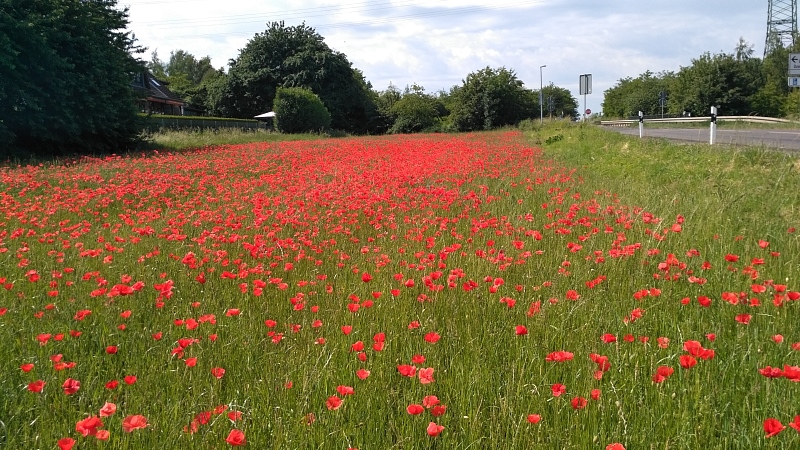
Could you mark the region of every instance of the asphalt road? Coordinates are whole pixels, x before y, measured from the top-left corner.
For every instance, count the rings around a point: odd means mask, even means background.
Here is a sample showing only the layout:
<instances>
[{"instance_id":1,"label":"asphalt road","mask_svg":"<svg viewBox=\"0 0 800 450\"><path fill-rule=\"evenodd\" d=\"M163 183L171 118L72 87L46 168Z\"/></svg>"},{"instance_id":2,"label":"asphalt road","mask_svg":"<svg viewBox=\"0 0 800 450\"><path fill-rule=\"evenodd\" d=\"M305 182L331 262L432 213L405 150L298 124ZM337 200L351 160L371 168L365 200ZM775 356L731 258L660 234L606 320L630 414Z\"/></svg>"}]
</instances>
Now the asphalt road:
<instances>
[{"instance_id":1,"label":"asphalt road","mask_svg":"<svg viewBox=\"0 0 800 450\"><path fill-rule=\"evenodd\" d=\"M717 129L716 144L763 146L776 149L795 151L800 151L800 130L723 130ZM648 128L645 123L644 137L659 138L692 142L709 142L710 132L709 128L680 129L676 128ZM628 135L639 135L638 127L612 127L608 126L604 129Z\"/></svg>"}]
</instances>

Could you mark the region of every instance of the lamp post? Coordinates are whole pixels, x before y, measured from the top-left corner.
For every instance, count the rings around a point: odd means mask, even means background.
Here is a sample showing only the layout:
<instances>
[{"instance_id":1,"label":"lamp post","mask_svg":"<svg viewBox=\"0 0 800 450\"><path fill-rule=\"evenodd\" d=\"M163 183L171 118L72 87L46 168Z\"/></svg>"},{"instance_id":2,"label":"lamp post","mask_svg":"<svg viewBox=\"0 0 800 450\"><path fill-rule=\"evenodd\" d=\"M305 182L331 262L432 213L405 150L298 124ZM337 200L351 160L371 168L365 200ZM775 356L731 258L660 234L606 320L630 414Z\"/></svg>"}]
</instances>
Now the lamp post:
<instances>
[{"instance_id":1,"label":"lamp post","mask_svg":"<svg viewBox=\"0 0 800 450\"><path fill-rule=\"evenodd\" d=\"M547 66L545 65L541 65L540 68L540 91L539 95L540 105L540 123L543 124L543 88L542 73L542 69Z\"/></svg>"}]
</instances>

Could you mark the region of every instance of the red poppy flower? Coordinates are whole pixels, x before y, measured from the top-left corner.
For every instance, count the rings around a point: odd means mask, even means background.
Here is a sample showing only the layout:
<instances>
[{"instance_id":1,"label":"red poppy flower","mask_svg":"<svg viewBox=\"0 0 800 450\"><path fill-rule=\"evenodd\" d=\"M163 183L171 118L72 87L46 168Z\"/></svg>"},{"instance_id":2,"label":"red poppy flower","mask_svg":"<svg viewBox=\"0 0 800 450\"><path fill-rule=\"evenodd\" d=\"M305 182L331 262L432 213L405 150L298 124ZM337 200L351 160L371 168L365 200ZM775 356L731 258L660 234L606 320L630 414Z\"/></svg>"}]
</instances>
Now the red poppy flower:
<instances>
[{"instance_id":1,"label":"red poppy flower","mask_svg":"<svg viewBox=\"0 0 800 450\"><path fill-rule=\"evenodd\" d=\"M607 333L602 336L601 337L602 342L607 343L613 343L617 341L617 337L615 335L608 333Z\"/></svg>"},{"instance_id":2,"label":"red poppy flower","mask_svg":"<svg viewBox=\"0 0 800 450\"><path fill-rule=\"evenodd\" d=\"M447 406L445 405L437 405L430 409L430 411L432 416L436 417L440 417L446 413Z\"/></svg>"},{"instance_id":3,"label":"red poppy flower","mask_svg":"<svg viewBox=\"0 0 800 450\"><path fill-rule=\"evenodd\" d=\"M226 437L225 441L232 446L242 446L246 444L245 434L241 431L236 429L232 429L227 437Z\"/></svg>"},{"instance_id":4,"label":"red poppy flower","mask_svg":"<svg viewBox=\"0 0 800 450\"><path fill-rule=\"evenodd\" d=\"M67 378L62 385L63 390L66 395L71 395L76 393L80 388L80 382L71 378Z\"/></svg>"},{"instance_id":5,"label":"red poppy flower","mask_svg":"<svg viewBox=\"0 0 800 450\"><path fill-rule=\"evenodd\" d=\"M529 333L528 332L527 328L523 325L517 325L515 328L515 334L519 336L522 335L526 335Z\"/></svg>"},{"instance_id":6,"label":"red poppy flower","mask_svg":"<svg viewBox=\"0 0 800 450\"><path fill-rule=\"evenodd\" d=\"M138 429L142 429L148 427L147 420L144 416L140 415L129 415L123 420L122 424L124 432L131 432Z\"/></svg>"},{"instance_id":7,"label":"red poppy flower","mask_svg":"<svg viewBox=\"0 0 800 450\"><path fill-rule=\"evenodd\" d=\"M340 395L344 396L345 395L352 395L354 394L354 390L353 388L349 386L340 385L338 386L337 387L337 391Z\"/></svg>"},{"instance_id":8,"label":"red poppy flower","mask_svg":"<svg viewBox=\"0 0 800 450\"><path fill-rule=\"evenodd\" d=\"M407 413L411 415L418 415L424 412L425 408L421 405L417 404L410 404L406 409Z\"/></svg>"},{"instance_id":9,"label":"red poppy flower","mask_svg":"<svg viewBox=\"0 0 800 450\"><path fill-rule=\"evenodd\" d=\"M134 375L127 375L129 376L125 376L124 379L123 379L126 384L131 385L135 384L137 380L137 377Z\"/></svg>"},{"instance_id":10,"label":"red poppy flower","mask_svg":"<svg viewBox=\"0 0 800 450\"><path fill-rule=\"evenodd\" d=\"M94 436L97 432L97 428L103 427L102 421L96 416L92 416L77 422L75 427L76 431L84 437L91 435Z\"/></svg>"},{"instance_id":11,"label":"red poppy flower","mask_svg":"<svg viewBox=\"0 0 800 450\"><path fill-rule=\"evenodd\" d=\"M435 381L433 377L434 368L421 368L418 372L418 376L421 384L429 384Z\"/></svg>"},{"instance_id":12,"label":"red poppy flower","mask_svg":"<svg viewBox=\"0 0 800 450\"><path fill-rule=\"evenodd\" d=\"M215 367L210 370L212 374L215 378L220 379L224 376L225 372L225 369L220 367Z\"/></svg>"},{"instance_id":13,"label":"red poppy flower","mask_svg":"<svg viewBox=\"0 0 800 450\"><path fill-rule=\"evenodd\" d=\"M414 377L416 374L416 367L409 365L398 365L397 368L398 372L402 375L408 377Z\"/></svg>"},{"instance_id":14,"label":"red poppy flower","mask_svg":"<svg viewBox=\"0 0 800 450\"><path fill-rule=\"evenodd\" d=\"M372 280L373 279L372 277L369 273L365 272L362 275L362 281L366 283Z\"/></svg>"},{"instance_id":15,"label":"red poppy flower","mask_svg":"<svg viewBox=\"0 0 800 450\"><path fill-rule=\"evenodd\" d=\"M108 417L112 415L116 412L117 407L114 403L106 402L101 408L99 412L99 416L102 417Z\"/></svg>"},{"instance_id":16,"label":"red poppy flower","mask_svg":"<svg viewBox=\"0 0 800 450\"><path fill-rule=\"evenodd\" d=\"M42 380L38 380L28 384L27 389L31 392L37 393L41 393L46 383Z\"/></svg>"},{"instance_id":17,"label":"red poppy flower","mask_svg":"<svg viewBox=\"0 0 800 450\"><path fill-rule=\"evenodd\" d=\"M796 415L798 416L795 416L793 422L788 423L788 426L794 429L800 433L800 415Z\"/></svg>"},{"instance_id":18,"label":"red poppy flower","mask_svg":"<svg viewBox=\"0 0 800 450\"><path fill-rule=\"evenodd\" d=\"M538 424L541 420L541 416L538 414L529 414L527 417L527 421L532 424Z\"/></svg>"},{"instance_id":19,"label":"red poppy flower","mask_svg":"<svg viewBox=\"0 0 800 450\"><path fill-rule=\"evenodd\" d=\"M607 445L607 446L605 450L626 450L624 446L622 444L618 443L614 443Z\"/></svg>"},{"instance_id":20,"label":"red poppy flower","mask_svg":"<svg viewBox=\"0 0 800 450\"><path fill-rule=\"evenodd\" d=\"M73 447L76 442L74 439L70 438L61 438L57 443L58 446L60 450L72 450Z\"/></svg>"},{"instance_id":21,"label":"red poppy flower","mask_svg":"<svg viewBox=\"0 0 800 450\"><path fill-rule=\"evenodd\" d=\"M424 336L424 340L429 343L435 343L439 341L440 340L440 336L438 333L434 332L429 332Z\"/></svg>"},{"instance_id":22,"label":"red poppy flower","mask_svg":"<svg viewBox=\"0 0 800 450\"><path fill-rule=\"evenodd\" d=\"M735 317L736 321L743 324L748 325L752 317L750 314L740 314Z\"/></svg>"},{"instance_id":23,"label":"red poppy flower","mask_svg":"<svg viewBox=\"0 0 800 450\"><path fill-rule=\"evenodd\" d=\"M569 361L574 358L574 354L570 352L564 351L558 351L550 353L546 356L545 360L549 362L560 362Z\"/></svg>"},{"instance_id":24,"label":"red poppy flower","mask_svg":"<svg viewBox=\"0 0 800 450\"><path fill-rule=\"evenodd\" d=\"M781 423L781 422L773 418L769 418L764 421L763 426L764 431L767 433L767 438L774 436L781 432L785 427Z\"/></svg>"},{"instance_id":25,"label":"red poppy flower","mask_svg":"<svg viewBox=\"0 0 800 450\"><path fill-rule=\"evenodd\" d=\"M580 397L573 397L571 401L571 405L573 409L582 409L586 406L588 402L586 398Z\"/></svg>"},{"instance_id":26,"label":"red poppy flower","mask_svg":"<svg viewBox=\"0 0 800 450\"><path fill-rule=\"evenodd\" d=\"M107 430L97 430L97 433L95 434L95 438L99 440L104 441L108 440L110 437L110 432Z\"/></svg>"},{"instance_id":27,"label":"red poppy flower","mask_svg":"<svg viewBox=\"0 0 800 450\"><path fill-rule=\"evenodd\" d=\"M697 364L697 361L694 357L690 355L681 355L679 358L679 362L681 366L685 369L689 369L693 367Z\"/></svg>"},{"instance_id":28,"label":"red poppy flower","mask_svg":"<svg viewBox=\"0 0 800 450\"><path fill-rule=\"evenodd\" d=\"M360 369L356 371L356 374L359 379L364 380L370 375L370 371L365 369Z\"/></svg>"},{"instance_id":29,"label":"red poppy flower","mask_svg":"<svg viewBox=\"0 0 800 450\"><path fill-rule=\"evenodd\" d=\"M427 408L431 408L439 404L441 402L440 401L437 396L433 395L428 395L430 396L425 396L423 399L423 403L421 404Z\"/></svg>"},{"instance_id":30,"label":"red poppy flower","mask_svg":"<svg viewBox=\"0 0 800 450\"><path fill-rule=\"evenodd\" d=\"M591 399L597 401L595 400L599 400L601 396L601 390L599 389L592 389L590 395Z\"/></svg>"},{"instance_id":31,"label":"red poppy flower","mask_svg":"<svg viewBox=\"0 0 800 450\"><path fill-rule=\"evenodd\" d=\"M444 426L438 425L434 422L430 422L426 430L427 434L432 437L436 437L437 436L444 430Z\"/></svg>"},{"instance_id":32,"label":"red poppy flower","mask_svg":"<svg viewBox=\"0 0 800 450\"><path fill-rule=\"evenodd\" d=\"M566 393L566 386L562 384L558 383L551 385L551 390L552 394L554 397L558 397L565 393Z\"/></svg>"},{"instance_id":33,"label":"red poppy flower","mask_svg":"<svg viewBox=\"0 0 800 450\"><path fill-rule=\"evenodd\" d=\"M326 406L328 410L336 410L340 408L342 404L342 399L334 395L330 397L329 397L326 402Z\"/></svg>"}]
</instances>

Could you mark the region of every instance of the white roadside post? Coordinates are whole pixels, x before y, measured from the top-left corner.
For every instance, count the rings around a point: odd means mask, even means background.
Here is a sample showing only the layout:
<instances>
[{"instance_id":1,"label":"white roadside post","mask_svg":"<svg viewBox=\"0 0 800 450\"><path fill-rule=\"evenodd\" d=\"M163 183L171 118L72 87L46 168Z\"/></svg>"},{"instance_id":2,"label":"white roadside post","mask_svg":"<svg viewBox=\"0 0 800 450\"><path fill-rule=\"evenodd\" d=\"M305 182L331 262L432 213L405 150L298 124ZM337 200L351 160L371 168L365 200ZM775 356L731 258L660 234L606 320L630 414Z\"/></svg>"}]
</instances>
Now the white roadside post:
<instances>
[{"instance_id":1,"label":"white roadside post","mask_svg":"<svg viewBox=\"0 0 800 450\"><path fill-rule=\"evenodd\" d=\"M639 120L639 135L640 139L643 138L643 120L644 120L642 111L640 111L638 112Z\"/></svg>"},{"instance_id":2,"label":"white roadside post","mask_svg":"<svg viewBox=\"0 0 800 450\"><path fill-rule=\"evenodd\" d=\"M710 145L714 145L716 138L716 127L717 113L717 109L714 105L711 108L710 132L710 142L709 140Z\"/></svg>"},{"instance_id":3,"label":"white roadside post","mask_svg":"<svg viewBox=\"0 0 800 450\"><path fill-rule=\"evenodd\" d=\"M582 115L583 121L587 120L586 96L587 95L592 93L592 74L582 74L579 78L579 94L584 96L584 114Z\"/></svg>"}]
</instances>

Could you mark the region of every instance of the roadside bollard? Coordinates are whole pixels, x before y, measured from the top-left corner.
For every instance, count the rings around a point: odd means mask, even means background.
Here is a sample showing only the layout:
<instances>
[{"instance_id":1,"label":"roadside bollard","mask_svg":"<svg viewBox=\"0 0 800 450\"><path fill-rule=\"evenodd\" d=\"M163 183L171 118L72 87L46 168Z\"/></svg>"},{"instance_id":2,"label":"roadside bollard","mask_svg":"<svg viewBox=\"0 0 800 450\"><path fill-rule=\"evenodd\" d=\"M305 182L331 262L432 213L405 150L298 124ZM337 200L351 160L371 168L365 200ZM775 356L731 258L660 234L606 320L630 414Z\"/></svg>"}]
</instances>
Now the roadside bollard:
<instances>
[{"instance_id":1,"label":"roadside bollard","mask_svg":"<svg viewBox=\"0 0 800 450\"><path fill-rule=\"evenodd\" d=\"M639 135L640 139L643 138L643 120L644 120L642 111L640 111L638 112L639 118Z\"/></svg>"},{"instance_id":2,"label":"roadside bollard","mask_svg":"<svg viewBox=\"0 0 800 450\"><path fill-rule=\"evenodd\" d=\"M714 145L716 138L716 129L717 111L717 107L711 106L710 133L710 142L709 140L710 145Z\"/></svg>"}]
</instances>

